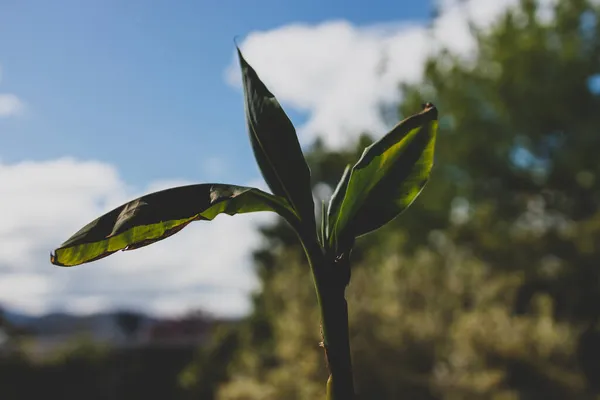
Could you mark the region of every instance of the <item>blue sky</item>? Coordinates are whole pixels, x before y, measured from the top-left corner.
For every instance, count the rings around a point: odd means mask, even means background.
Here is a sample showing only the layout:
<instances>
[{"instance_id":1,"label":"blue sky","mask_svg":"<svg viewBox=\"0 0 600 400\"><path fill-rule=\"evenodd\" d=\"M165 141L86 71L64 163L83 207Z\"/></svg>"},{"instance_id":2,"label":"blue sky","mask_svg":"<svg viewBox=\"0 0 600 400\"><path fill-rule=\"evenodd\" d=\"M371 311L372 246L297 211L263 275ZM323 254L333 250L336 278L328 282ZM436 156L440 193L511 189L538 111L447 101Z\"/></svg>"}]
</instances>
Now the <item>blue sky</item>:
<instances>
[{"instance_id":1,"label":"blue sky","mask_svg":"<svg viewBox=\"0 0 600 400\"><path fill-rule=\"evenodd\" d=\"M223 78L225 69L232 61L234 36L272 29L291 23L303 22L311 24L336 19L343 19L358 25L364 25L402 20L427 20L430 6L427 2L378 0L368 2L324 1L283 2L274 0L253 2L231 1L210 2L206 1L152 1L64 0L57 2L4 0L0 6L0 63L3 73L0 90L17 94L28 107L22 118L0 119L0 159L7 163L25 159L42 160L66 156L98 160L116 165L125 180L141 184L156 179L181 178L193 180L220 180L244 182L257 176L245 133L241 92L227 84ZM302 114L289 110L295 120L302 120Z\"/></svg>"},{"instance_id":2,"label":"blue sky","mask_svg":"<svg viewBox=\"0 0 600 400\"><path fill-rule=\"evenodd\" d=\"M419 82L426 57L441 44L464 56L474 48L466 17L488 24L498 13L518 0L439 0L442 12L430 22L430 2L376 0L367 2L333 1L192 2L91 0L33 1L0 0L0 244L0 304L17 311L38 314L56 310L86 313L123 307L170 315L201 308L219 315L237 316L249 312L248 293L259 288L251 263L251 251L261 244L255 225L274 220L266 213L218 218L210 223L196 223L168 239L136 251L120 253L81 267L61 268L50 265L48 253L89 221L126 201L155 190L190 182L222 182L263 186L247 137L238 69L233 40L236 35L246 57L295 121L302 144L321 136L329 146L344 146L364 130L383 135L390 125L381 118L381 106L393 106L402 97L397 85L402 81Z\"/></svg>"}]
</instances>

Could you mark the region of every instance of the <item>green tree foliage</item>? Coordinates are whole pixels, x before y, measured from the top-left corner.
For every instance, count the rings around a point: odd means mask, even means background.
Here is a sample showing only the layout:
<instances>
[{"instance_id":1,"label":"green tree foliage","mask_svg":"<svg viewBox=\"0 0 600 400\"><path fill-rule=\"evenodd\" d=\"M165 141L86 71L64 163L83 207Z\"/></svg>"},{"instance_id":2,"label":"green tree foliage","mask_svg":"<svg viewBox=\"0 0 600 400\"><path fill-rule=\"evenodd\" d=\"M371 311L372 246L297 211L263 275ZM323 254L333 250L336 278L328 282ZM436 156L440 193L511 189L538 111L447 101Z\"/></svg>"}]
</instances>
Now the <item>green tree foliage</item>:
<instances>
[{"instance_id":1,"label":"green tree foliage","mask_svg":"<svg viewBox=\"0 0 600 400\"><path fill-rule=\"evenodd\" d=\"M522 0L517 8L500 17L491 29L476 32L477 52L469 60L447 51L438 52L426 65L423 82L413 86L404 84L400 116L410 115L424 100L432 100L441 110L435 167L429 185L410 211L377 232L358 240L353 256L352 280L348 292L353 359L357 392L367 399L594 399L600 391L600 251L600 164L596 156L600 147L600 94L590 89L589 80L600 73L600 7L584 0L559 0L549 23L537 19L535 1ZM237 351L228 369L228 381L216 388L216 399L315 399L323 396L322 381L326 374L318 329L313 324L318 312L310 286L310 274L291 230L281 222L262 229L268 245L256 253L256 266L263 290L254 297L255 312L240 331ZM307 158L312 170L312 186L334 188L345 166L357 161L360 151L330 152L317 143Z\"/></svg>"}]
</instances>

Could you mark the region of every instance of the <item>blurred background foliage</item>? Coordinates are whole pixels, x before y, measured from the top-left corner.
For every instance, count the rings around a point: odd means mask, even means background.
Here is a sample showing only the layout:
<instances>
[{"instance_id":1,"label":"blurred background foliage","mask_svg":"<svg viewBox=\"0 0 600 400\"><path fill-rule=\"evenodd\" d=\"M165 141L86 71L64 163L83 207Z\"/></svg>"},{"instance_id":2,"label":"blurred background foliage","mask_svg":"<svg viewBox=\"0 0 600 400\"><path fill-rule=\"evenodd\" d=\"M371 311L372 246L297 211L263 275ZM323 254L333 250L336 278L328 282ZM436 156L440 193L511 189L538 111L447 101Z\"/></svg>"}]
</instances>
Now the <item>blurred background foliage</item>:
<instances>
[{"instance_id":1,"label":"blurred background foliage","mask_svg":"<svg viewBox=\"0 0 600 400\"><path fill-rule=\"evenodd\" d=\"M597 323L600 308L600 205L600 94L593 81L600 78L600 9L582 0L558 1L553 21L543 22L536 17L536 2L526 0L484 32L474 29L478 51L467 60L442 49L425 66L423 83L402 86L404 96L398 110L401 118L418 111L422 102L432 101L441 111L439 139L436 148L436 166L430 183L408 212L383 229L358 241L353 258L352 280L348 292L356 386L364 399L595 399L600 382L600 332ZM323 354L317 345L320 331L313 321L318 317L308 269L293 234L283 222L262 229L267 244L254 255L263 290L254 297L255 310L240 333L239 347L228 367L229 377L215 389L219 399L311 399L323 397ZM367 135L343 152L330 152L317 142L309 155L317 195L334 186L346 163L355 161L369 139Z\"/></svg>"},{"instance_id":2,"label":"blurred background foliage","mask_svg":"<svg viewBox=\"0 0 600 400\"><path fill-rule=\"evenodd\" d=\"M441 49L427 62L422 83L401 86L403 100L398 108L400 118L415 113L426 100L436 104L441 115L433 178L411 209L386 227L359 240L352 255L353 269L348 295L356 386L361 399L457 400L462 399L600 399L600 203L600 7L584 0L559 0L549 22L537 18L535 1L522 0L519 6L499 18L491 29L474 29L478 51L465 58ZM307 264L294 233L283 221L261 228L265 245L254 254L256 272L263 288L253 296L254 312L240 323L215 326L209 342L195 353L171 354L172 362L152 363L152 354L118 354L107 350L87 348L85 342L40 366L15 353L0 364L0 388L9 387L16 373L29 373L31 384L65 382L97 388L85 398L145 398L251 400L324 398L325 364L320 342L316 300ZM316 197L328 196L347 163L353 163L372 140L367 133L343 151L331 151L317 141L308 152ZM109 388L107 375L132 390ZM115 379L116 368L130 377ZM123 325L136 323L122 316Z\"/></svg>"}]
</instances>

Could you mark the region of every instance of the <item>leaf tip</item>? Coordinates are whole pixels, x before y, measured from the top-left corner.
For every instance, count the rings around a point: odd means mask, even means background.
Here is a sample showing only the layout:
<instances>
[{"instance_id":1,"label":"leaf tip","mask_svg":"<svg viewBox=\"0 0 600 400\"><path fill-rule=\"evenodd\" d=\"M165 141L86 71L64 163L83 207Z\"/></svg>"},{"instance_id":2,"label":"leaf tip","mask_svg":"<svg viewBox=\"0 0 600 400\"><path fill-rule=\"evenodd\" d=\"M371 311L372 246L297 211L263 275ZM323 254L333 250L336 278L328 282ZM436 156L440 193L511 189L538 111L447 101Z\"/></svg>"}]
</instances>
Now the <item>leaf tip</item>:
<instances>
[{"instance_id":1,"label":"leaf tip","mask_svg":"<svg viewBox=\"0 0 600 400\"><path fill-rule=\"evenodd\" d=\"M50 252L50 261L52 265L64 267L65 265L59 261L56 255L56 251L54 252Z\"/></svg>"},{"instance_id":2,"label":"leaf tip","mask_svg":"<svg viewBox=\"0 0 600 400\"><path fill-rule=\"evenodd\" d=\"M437 108L434 104L430 102L425 102L427 103L423 103L422 106L423 109L421 113L425 114L426 113L431 113L433 119L438 119L438 112Z\"/></svg>"},{"instance_id":3,"label":"leaf tip","mask_svg":"<svg viewBox=\"0 0 600 400\"><path fill-rule=\"evenodd\" d=\"M238 57L240 63L242 67L245 67L247 65L247 61L245 59L241 50L237 42L235 44Z\"/></svg>"},{"instance_id":4,"label":"leaf tip","mask_svg":"<svg viewBox=\"0 0 600 400\"><path fill-rule=\"evenodd\" d=\"M235 48L239 50L238 39L240 37L239 33L237 36L236 34L233 38L234 45L237 47Z\"/></svg>"}]
</instances>

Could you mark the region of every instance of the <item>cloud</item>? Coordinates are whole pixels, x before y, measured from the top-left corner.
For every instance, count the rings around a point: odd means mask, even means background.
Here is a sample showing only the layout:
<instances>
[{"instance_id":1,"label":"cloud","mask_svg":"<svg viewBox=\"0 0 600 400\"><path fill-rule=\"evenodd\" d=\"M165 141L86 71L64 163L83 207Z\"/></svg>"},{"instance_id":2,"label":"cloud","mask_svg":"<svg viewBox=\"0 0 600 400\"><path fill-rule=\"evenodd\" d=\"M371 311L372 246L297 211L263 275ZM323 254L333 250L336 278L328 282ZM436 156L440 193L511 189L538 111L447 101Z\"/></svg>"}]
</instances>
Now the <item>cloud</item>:
<instances>
[{"instance_id":1,"label":"cloud","mask_svg":"<svg viewBox=\"0 0 600 400\"><path fill-rule=\"evenodd\" d=\"M16 96L12 94L0 93L0 117L8 117L20 115L23 111L25 107L23 102Z\"/></svg>"},{"instance_id":2,"label":"cloud","mask_svg":"<svg viewBox=\"0 0 600 400\"><path fill-rule=\"evenodd\" d=\"M274 216L264 213L231 217L221 215L211 222L198 222L190 225L177 235L147 247L129 252L121 252L93 263L71 268L55 267L49 263L49 252L89 221L130 199L155 190L190 183L182 181L164 181L152 183L145 188L137 188L123 182L114 166L98 162L65 158L57 160L0 165L0 186L3 192L0 213L0 286L0 305L37 314L58 308L74 312L89 312L123 306L161 313L178 313L200 308L223 315L234 316L244 314L249 311L248 293L257 288L258 283L250 264L250 252L261 243L255 225L273 220Z\"/></svg>"},{"instance_id":3,"label":"cloud","mask_svg":"<svg viewBox=\"0 0 600 400\"><path fill-rule=\"evenodd\" d=\"M207 177L207 179L218 180L227 175L229 171L229 166L225 157L221 156L212 156L207 158L202 161L202 168L203 172Z\"/></svg>"},{"instance_id":4,"label":"cloud","mask_svg":"<svg viewBox=\"0 0 600 400\"><path fill-rule=\"evenodd\" d=\"M401 22L381 25L357 26L345 21L329 21L314 25L302 24L287 25L273 30L251 32L240 45L245 56L283 105L307 115L307 121L298 128L301 141L306 144L320 135L330 147L339 148L361 133L367 131L377 135L383 135L391 126L382 116L382 107L391 106L400 99L398 82L417 82L421 79L424 63L431 52L444 46L467 58L473 55L475 43L469 29L469 20L485 30L504 10L517 4L519 0L439 0L440 14L429 26L424 23ZM240 87L239 66L235 58L225 72L228 83ZM539 16L546 18L553 0L541 0L543 6Z\"/></svg>"},{"instance_id":5,"label":"cloud","mask_svg":"<svg viewBox=\"0 0 600 400\"><path fill-rule=\"evenodd\" d=\"M0 118L15 116L20 115L24 111L25 107L24 103L17 96L13 94L5 93L0 93ZM0 68L0 82L2 77L2 72Z\"/></svg>"},{"instance_id":6,"label":"cloud","mask_svg":"<svg viewBox=\"0 0 600 400\"><path fill-rule=\"evenodd\" d=\"M385 127L378 112L380 102L393 102L398 100L397 86L399 74L413 80L418 79L425 55L420 49L426 46L425 30L403 24L398 26L357 28L345 21L335 21L313 26L307 25L289 25L272 31L251 33L244 41L241 46L248 61L252 64L266 84L274 91L284 107L290 107L309 114L308 122L298 130L304 143L318 136L324 137L327 144L334 146L343 145L349 135L355 135L362 130L371 129L383 131ZM409 49L413 56L412 62L403 64L402 72L390 67L398 63L399 49ZM229 82L234 84L239 74L237 64L233 64L227 74Z\"/></svg>"}]
</instances>

